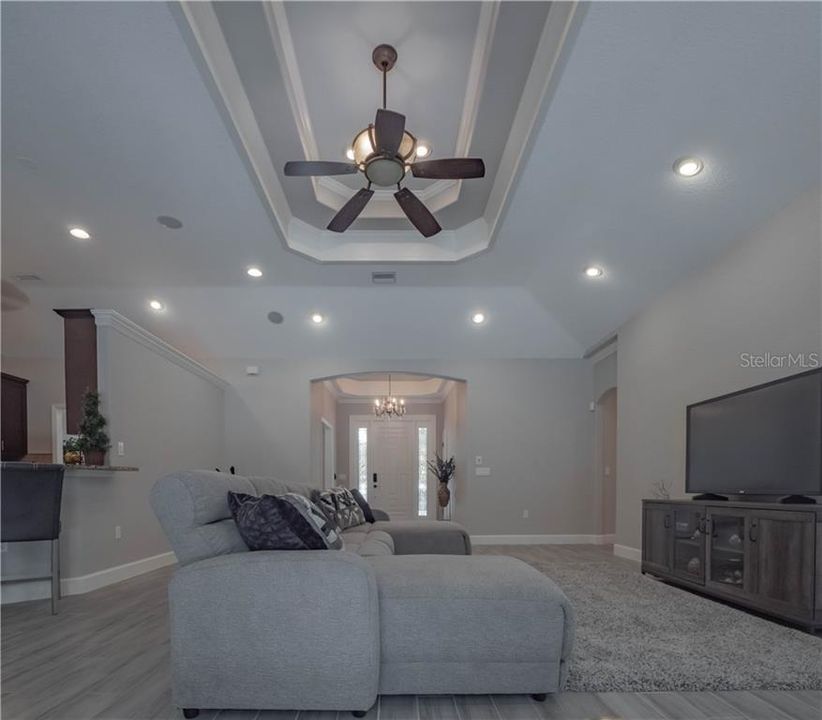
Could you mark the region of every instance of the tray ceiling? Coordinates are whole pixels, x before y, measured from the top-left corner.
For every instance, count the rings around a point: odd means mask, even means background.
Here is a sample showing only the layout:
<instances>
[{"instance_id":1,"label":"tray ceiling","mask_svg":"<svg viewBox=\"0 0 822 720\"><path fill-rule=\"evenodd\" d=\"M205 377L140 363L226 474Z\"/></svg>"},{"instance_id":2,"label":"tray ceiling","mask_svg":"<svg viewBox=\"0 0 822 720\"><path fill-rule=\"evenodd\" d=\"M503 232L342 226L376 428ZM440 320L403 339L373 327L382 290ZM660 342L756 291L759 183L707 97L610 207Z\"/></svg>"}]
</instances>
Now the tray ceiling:
<instances>
[{"instance_id":1,"label":"tray ceiling","mask_svg":"<svg viewBox=\"0 0 822 720\"><path fill-rule=\"evenodd\" d=\"M323 262L446 262L464 259L489 248L536 118L549 98L552 80L574 16L576 4L474 2L182 3L181 8L192 35L194 56L213 84L283 241L289 249ZM331 217L363 184L360 175L337 178L285 178L281 170L286 161L304 159L345 160L345 151L356 133L372 121L381 99L381 78L371 61L371 49L383 42L394 44L400 59L388 77L388 107L407 115L407 129L431 145L433 158L479 156L486 161L486 178L469 181L408 179L407 184L437 216L445 231L427 240L411 227L393 198L393 189L379 189L353 228L341 235L324 230Z\"/></svg>"}]
</instances>

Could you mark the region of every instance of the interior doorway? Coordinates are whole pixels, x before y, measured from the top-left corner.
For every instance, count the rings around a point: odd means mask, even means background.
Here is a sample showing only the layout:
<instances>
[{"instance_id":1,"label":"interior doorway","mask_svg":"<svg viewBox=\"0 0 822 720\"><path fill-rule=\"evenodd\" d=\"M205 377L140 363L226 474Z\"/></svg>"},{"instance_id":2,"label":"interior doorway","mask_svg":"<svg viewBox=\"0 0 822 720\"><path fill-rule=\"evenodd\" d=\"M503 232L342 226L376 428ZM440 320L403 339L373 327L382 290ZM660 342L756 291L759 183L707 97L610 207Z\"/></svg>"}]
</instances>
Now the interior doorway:
<instances>
[{"instance_id":1,"label":"interior doorway","mask_svg":"<svg viewBox=\"0 0 822 720\"><path fill-rule=\"evenodd\" d=\"M385 372L369 372L338 376L312 381L312 475L315 485L340 485L359 489L372 506L385 510L394 519L432 519L453 518L465 463L461 460L466 383L456 379L404 372L391 372L391 393L388 389L389 374ZM428 463L438 453L446 457L457 456L457 471L449 486L452 500L442 508L437 497L438 480L429 470ZM395 398L402 410L400 414L376 414L375 407L387 396ZM332 427L335 438L333 458L328 444Z\"/></svg>"},{"instance_id":2,"label":"interior doorway","mask_svg":"<svg viewBox=\"0 0 822 720\"><path fill-rule=\"evenodd\" d=\"M617 472L617 388L613 387L603 393L597 401L597 466L599 505L599 534L606 536L614 536L616 526L616 494Z\"/></svg>"}]
</instances>

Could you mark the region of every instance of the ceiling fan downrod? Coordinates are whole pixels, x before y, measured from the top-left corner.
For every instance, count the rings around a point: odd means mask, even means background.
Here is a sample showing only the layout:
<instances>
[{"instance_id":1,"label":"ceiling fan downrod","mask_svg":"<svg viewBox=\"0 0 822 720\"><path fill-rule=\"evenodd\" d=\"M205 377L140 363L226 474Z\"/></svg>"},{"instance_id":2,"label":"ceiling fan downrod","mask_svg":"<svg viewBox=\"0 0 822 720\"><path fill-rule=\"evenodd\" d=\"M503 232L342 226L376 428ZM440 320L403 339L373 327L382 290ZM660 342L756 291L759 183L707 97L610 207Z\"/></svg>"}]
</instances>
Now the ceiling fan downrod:
<instances>
[{"instance_id":1,"label":"ceiling fan downrod","mask_svg":"<svg viewBox=\"0 0 822 720\"><path fill-rule=\"evenodd\" d=\"M387 108L386 99L387 101L387 74L394 66L398 57L396 49L392 46L388 44L380 44L374 50L372 54L372 61L378 70L382 72L383 88L383 109Z\"/></svg>"}]
</instances>

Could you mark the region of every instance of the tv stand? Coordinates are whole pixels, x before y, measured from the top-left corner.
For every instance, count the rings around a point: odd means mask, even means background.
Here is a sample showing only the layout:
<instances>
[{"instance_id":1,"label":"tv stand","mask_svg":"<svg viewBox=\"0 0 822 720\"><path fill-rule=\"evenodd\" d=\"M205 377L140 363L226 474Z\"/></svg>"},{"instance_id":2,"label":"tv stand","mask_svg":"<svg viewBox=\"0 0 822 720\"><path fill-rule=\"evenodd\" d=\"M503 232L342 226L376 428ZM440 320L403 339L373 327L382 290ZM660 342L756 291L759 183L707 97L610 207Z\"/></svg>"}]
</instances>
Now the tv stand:
<instances>
[{"instance_id":1,"label":"tv stand","mask_svg":"<svg viewBox=\"0 0 822 720\"><path fill-rule=\"evenodd\" d=\"M693 500L698 501L728 501L728 497L722 495L711 493L702 493L704 494L699 494L693 497Z\"/></svg>"},{"instance_id":2,"label":"tv stand","mask_svg":"<svg viewBox=\"0 0 822 720\"><path fill-rule=\"evenodd\" d=\"M643 500L642 547L642 571L667 582L811 629L822 629L822 504L802 504L730 500L672 500Z\"/></svg>"},{"instance_id":3,"label":"tv stand","mask_svg":"<svg viewBox=\"0 0 822 720\"><path fill-rule=\"evenodd\" d=\"M806 496L793 494L782 498L779 501L780 504L804 504L802 505L816 504L816 499Z\"/></svg>"}]
</instances>

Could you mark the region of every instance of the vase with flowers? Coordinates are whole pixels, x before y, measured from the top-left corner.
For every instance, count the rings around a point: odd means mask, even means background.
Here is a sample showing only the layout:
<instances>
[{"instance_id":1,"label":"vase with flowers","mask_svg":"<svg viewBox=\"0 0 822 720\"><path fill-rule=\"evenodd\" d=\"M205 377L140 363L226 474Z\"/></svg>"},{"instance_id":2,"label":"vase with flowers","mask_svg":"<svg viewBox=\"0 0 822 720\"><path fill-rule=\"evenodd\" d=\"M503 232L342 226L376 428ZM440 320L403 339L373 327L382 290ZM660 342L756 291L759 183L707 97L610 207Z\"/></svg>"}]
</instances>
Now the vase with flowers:
<instances>
[{"instance_id":1,"label":"vase with flowers","mask_svg":"<svg viewBox=\"0 0 822 720\"><path fill-rule=\"evenodd\" d=\"M447 461L436 452L434 460L428 460L428 467L430 472L438 479L439 483L437 494L439 505L443 508L447 507L450 501L450 491L448 484L454 475L455 469L455 460L453 456Z\"/></svg>"}]
</instances>

